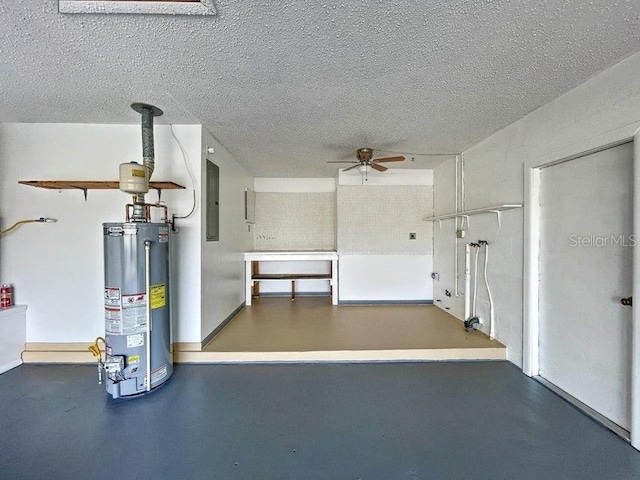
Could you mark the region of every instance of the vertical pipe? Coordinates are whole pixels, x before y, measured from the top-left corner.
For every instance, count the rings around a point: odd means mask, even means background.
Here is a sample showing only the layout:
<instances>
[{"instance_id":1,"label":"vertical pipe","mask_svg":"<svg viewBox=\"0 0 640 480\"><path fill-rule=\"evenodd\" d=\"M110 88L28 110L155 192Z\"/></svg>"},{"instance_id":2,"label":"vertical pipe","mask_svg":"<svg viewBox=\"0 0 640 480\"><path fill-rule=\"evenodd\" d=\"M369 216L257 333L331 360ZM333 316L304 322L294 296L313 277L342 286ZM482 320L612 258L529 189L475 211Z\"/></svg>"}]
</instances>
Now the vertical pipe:
<instances>
[{"instance_id":1,"label":"vertical pipe","mask_svg":"<svg viewBox=\"0 0 640 480\"><path fill-rule=\"evenodd\" d=\"M154 125L153 116L153 112L151 108L144 108L142 111L142 119L141 123L142 133L143 163L149 170L149 179L152 175L154 170L154 142L153 129Z\"/></svg>"},{"instance_id":2,"label":"vertical pipe","mask_svg":"<svg viewBox=\"0 0 640 480\"><path fill-rule=\"evenodd\" d=\"M461 152L460 156L461 158L461 167L460 165L461 173L461 190L460 194L461 196L460 203L461 203L460 207L463 212L466 208L466 197L465 174L465 167L464 152Z\"/></svg>"},{"instance_id":3,"label":"vertical pipe","mask_svg":"<svg viewBox=\"0 0 640 480\"><path fill-rule=\"evenodd\" d=\"M476 314L477 286L478 263L479 251L479 246L474 245L475 250L474 263L473 289L472 312L472 316L474 317L478 316Z\"/></svg>"},{"instance_id":4,"label":"vertical pipe","mask_svg":"<svg viewBox=\"0 0 640 480\"><path fill-rule=\"evenodd\" d=\"M148 170L150 179L155 167L154 145L153 126L154 122L152 117L162 115L163 111L154 106L140 103L134 103L130 107L141 114L142 148L143 150L143 164ZM132 221L145 221L146 217L144 209L145 199L145 194L136 194L134 203Z\"/></svg>"},{"instance_id":5,"label":"vertical pipe","mask_svg":"<svg viewBox=\"0 0 640 480\"><path fill-rule=\"evenodd\" d=\"M146 300L146 354L147 376L146 389L148 393L151 389L151 383L152 379L151 370L151 309L150 286L150 250L151 242L147 239L144 243L145 253L145 278Z\"/></svg>"},{"instance_id":6,"label":"vertical pipe","mask_svg":"<svg viewBox=\"0 0 640 480\"><path fill-rule=\"evenodd\" d=\"M489 300L490 312L490 331L489 335L492 340L495 336L494 306L493 300L488 281L487 271L488 267L488 241L483 243L485 249L484 266L484 280Z\"/></svg>"},{"instance_id":7,"label":"vertical pipe","mask_svg":"<svg viewBox=\"0 0 640 480\"><path fill-rule=\"evenodd\" d=\"M457 233L459 220L457 216L454 219L455 224L455 228L454 251L454 294L456 298L459 297L459 290L458 267L458 248L459 242ZM459 211L459 161L460 159L458 155L456 155L455 160L455 213L457 214Z\"/></svg>"},{"instance_id":8,"label":"vertical pipe","mask_svg":"<svg viewBox=\"0 0 640 480\"><path fill-rule=\"evenodd\" d=\"M464 320L468 320L471 315L471 304L470 289L471 285L470 264L470 245L466 243L465 248L465 271L464 278L465 282L464 303Z\"/></svg>"},{"instance_id":9,"label":"vertical pipe","mask_svg":"<svg viewBox=\"0 0 640 480\"><path fill-rule=\"evenodd\" d=\"M459 184L458 186L459 180L459 155L456 155L455 158L455 213L458 213L459 209ZM456 219L456 228L457 226L457 217Z\"/></svg>"},{"instance_id":10,"label":"vertical pipe","mask_svg":"<svg viewBox=\"0 0 640 480\"><path fill-rule=\"evenodd\" d=\"M143 164L147 168L149 181L154 169L154 151L153 128L153 113L151 109L146 107L141 107L141 114L142 118L141 123L142 138ZM145 193L138 193L135 197L133 217L136 220L141 220L146 217L144 214L143 210L145 202Z\"/></svg>"}]
</instances>

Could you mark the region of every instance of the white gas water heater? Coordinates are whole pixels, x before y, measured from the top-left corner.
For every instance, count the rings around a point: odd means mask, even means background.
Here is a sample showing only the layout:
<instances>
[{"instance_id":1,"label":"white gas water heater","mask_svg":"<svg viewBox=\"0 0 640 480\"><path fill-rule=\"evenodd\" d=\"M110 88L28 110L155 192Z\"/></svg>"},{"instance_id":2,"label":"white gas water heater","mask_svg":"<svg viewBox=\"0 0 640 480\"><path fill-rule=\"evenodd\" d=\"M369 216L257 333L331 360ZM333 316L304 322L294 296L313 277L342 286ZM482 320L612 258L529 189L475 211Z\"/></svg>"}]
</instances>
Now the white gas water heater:
<instances>
[{"instance_id":1,"label":"white gas water heater","mask_svg":"<svg viewBox=\"0 0 640 480\"><path fill-rule=\"evenodd\" d=\"M121 223L103 223L104 255L104 302L105 338L99 337L89 349L98 357L98 383L104 382L107 391L113 398L138 396L149 392L165 383L173 373L170 302L169 255L170 227L166 205L145 203L145 194L149 189L149 181L154 169L153 117L162 115L162 110L147 104L134 103L131 107L142 115L143 164L127 163L120 165L120 190L133 195L133 203L126 205L126 221ZM158 224L151 221L151 211L154 207L162 209L164 217ZM99 345L100 340L104 342L104 357Z\"/></svg>"}]
</instances>

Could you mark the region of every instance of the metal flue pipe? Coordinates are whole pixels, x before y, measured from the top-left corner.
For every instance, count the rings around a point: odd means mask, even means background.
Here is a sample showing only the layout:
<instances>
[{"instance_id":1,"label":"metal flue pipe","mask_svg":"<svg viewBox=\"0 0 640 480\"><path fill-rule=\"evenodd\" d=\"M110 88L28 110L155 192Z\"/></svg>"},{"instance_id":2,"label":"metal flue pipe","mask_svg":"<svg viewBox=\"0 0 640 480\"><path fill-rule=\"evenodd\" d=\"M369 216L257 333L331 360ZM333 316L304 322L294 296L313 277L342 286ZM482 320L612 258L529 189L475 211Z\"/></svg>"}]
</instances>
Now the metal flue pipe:
<instances>
[{"instance_id":1,"label":"metal flue pipe","mask_svg":"<svg viewBox=\"0 0 640 480\"><path fill-rule=\"evenodd\" d=\"M153 132L154 122L153 117L162 115L164 111L154 106L141 103L132 103L131 108L141 114L142 141L143 155L143 165L147 168L150 181L155 166L154 143L154 130ZM131 219L133 221L146 221L145 210L145 194L135 194L133 213Z\"/></svg>"}]
</instances>

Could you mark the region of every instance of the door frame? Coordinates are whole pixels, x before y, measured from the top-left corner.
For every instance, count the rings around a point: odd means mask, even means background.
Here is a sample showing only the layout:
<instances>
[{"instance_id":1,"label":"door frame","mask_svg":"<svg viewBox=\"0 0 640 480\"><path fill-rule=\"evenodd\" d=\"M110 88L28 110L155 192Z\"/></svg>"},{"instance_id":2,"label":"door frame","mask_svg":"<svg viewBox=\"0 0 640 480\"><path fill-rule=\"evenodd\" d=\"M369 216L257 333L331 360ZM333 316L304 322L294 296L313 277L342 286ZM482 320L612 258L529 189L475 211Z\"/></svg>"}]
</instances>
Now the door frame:
<instances>
[{"instance_id":1,"label":"door frame","mask_svg":"<svg viewBox=\"0 0 640 480\"><path fill-rule=\"evenodd\" d=\"M541 189L541 173L543 169L625 144L633 142L634 148L633 170L634 174L633 209L633 238L640 240L640 128L632 135L619 138L597 147L553 159L532 167L524 165L525 194L524 213L523 332L523 373L534 378L539 377L540 366L539 361L539 274L541 207L540 209ZM631 400L630 444L640 451L640 308L632 308L631 383L630 388ZM633 252L633 279L632 294L640 303L640 244ZM582 405L576 405L601 422L604 418ZM626 438L624 433L612 428L616 433ZM547 386L555 390L549 382L541 381ZM602 421L610 428L606 421Z\"/></svg>"}]
</instances>

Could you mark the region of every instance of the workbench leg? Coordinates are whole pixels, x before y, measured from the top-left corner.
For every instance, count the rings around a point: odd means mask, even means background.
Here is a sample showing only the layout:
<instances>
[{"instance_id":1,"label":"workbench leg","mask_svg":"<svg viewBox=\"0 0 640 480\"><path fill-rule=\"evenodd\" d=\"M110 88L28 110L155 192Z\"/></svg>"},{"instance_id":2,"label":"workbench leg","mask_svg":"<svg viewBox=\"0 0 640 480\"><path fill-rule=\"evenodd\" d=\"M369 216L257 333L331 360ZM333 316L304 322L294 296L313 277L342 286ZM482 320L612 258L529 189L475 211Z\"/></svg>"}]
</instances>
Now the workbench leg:
<instances>
[{"instance_id":1,"label":"workbench leg","mask_svg":"<svg viewBox=\"0 0 640 480\"><path fill-rule=\"evenodd\" d=\"M245 306L251 306L252 296L252 261L245 261Z\"/></svg>"},{"instance_id":2,"label":"workbench leg","mask_svg":"<svg viewBox=\"0 0 640 480\"><path fill-rule=\"evenodd\" d=\"M252 278L256 278L259 273L259 261L252 261ZM253 296L258 297L260 296L260 286L258 281L254 281L253 284L252 292Z\"/></svg>"},{"instance_id":3,"label":"workbench leg","mask_svg":"<svg viewBox=\"0 0 640 480\"><path fill-rule=\"evenodd\" d=\"M339 286L338 271L338 260L331 260L331 287L332 305L338 305L338 300L339 302L338 295Z\"/></svg>"}]
</instances>

